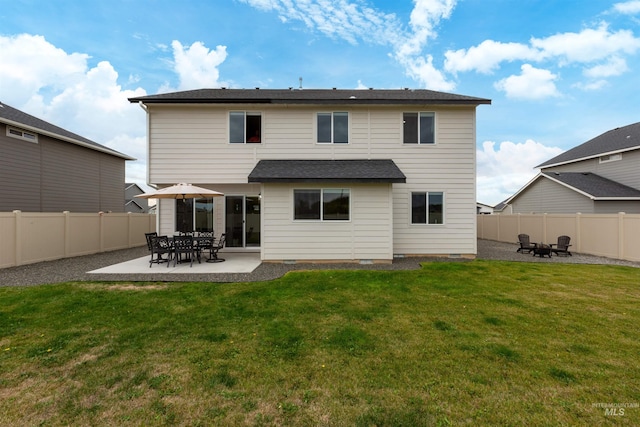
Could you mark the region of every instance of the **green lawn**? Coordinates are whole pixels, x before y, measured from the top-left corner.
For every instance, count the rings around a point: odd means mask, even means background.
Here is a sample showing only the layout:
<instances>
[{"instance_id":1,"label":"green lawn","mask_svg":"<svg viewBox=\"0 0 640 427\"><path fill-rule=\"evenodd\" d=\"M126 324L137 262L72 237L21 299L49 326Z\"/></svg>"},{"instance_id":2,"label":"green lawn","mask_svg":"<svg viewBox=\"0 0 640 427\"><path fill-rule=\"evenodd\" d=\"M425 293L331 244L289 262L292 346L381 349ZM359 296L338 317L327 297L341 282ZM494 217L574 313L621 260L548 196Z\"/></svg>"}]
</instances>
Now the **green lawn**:
<instances>
[{"instance_id":1,"label":"green lawn","mask_svg":"<svg viewBox=\"0 0 640 427\"><path fill-rule=\"evenodd\" d=\"M271 282L228 284L206 283L74 283L23 288L0 288L0 425L313 425L342 426L521 425L640 425L640 269L626 267L515 263L476 260L472 262L433 262L418 271L298 271ZM601 404L627 405L607 414Z\"/></svg>"}]
</instances>

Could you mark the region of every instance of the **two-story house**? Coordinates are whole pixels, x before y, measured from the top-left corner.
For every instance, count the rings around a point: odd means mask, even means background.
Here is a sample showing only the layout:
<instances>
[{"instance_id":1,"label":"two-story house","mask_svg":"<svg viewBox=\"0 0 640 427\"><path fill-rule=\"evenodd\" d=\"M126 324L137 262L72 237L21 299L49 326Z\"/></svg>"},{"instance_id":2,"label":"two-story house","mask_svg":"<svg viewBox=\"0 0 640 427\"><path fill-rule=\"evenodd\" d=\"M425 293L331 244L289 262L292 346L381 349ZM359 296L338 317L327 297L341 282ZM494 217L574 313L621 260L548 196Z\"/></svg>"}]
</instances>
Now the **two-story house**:
<instances>
[{"instance_id":1,"label":"two-story house","mask_svg":"<svg viewBox=\"0 0 640 427\"><path fill-rule=\"evenodd\" d=\"M7 212L18 210L29 212L97 212L101 211L124 212L125 206L124 199L125 161L135 159L0 102L0 211Z\"/></svg>"},{"instance_id":2,"label":"two-story house","mask_svg":"<svg viewBox=\"0 0 640 427\"><path fill-rule=\"evenodd\" d=\"M227 248L259 250L263 261L313 261L344 260L366 262L389 262L396 256L432 255L474 257L476 253L476 106L492 102L487 99L423 90L314 90L228 89L196 90L132 98L148 113L148 183L160 188L184 181L225 193L224 197L195 200L158 200L157 215L159 234L171 234L178 230L212 230L218 235L226 232Z\"/></svg>"},{"instance_id":3,"label":"two-story house","mask_svg":"<svg viewBox=\"0 0 640 427\"><path fill-rule=\"evenodd\" d=\"M512 213L640 213L640 122L608 131L545 162L537 166L542 171L514 195L506 201Z\"/></svg>"}]
</instances>

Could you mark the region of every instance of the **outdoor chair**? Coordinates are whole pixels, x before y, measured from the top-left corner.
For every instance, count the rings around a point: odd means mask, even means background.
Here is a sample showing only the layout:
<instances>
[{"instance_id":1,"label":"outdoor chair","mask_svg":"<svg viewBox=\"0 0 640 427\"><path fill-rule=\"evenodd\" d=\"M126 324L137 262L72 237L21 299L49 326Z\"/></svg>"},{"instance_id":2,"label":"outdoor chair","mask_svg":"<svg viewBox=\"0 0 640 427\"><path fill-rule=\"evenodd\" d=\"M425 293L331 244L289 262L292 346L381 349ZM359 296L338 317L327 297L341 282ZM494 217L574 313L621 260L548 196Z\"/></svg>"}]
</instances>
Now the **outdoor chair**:
<instances>
[{"instance_id":1,"label":"outdoor chair","mask_svg":"<svg viewBox=\"0 0 640 427\"><path fill-rule=\"evenodd\" d=\"M174 236L173 241L174 267L179 262L185 262L188 260L190 263L190 267L192 267L194 258L198 257L198 254L194 246L194 241L192 236ZM183 260L183 255L186 256ZM199 257L198 259L199 263L200 261Z\"/></svg>"},{"instance_id":2,"label":"outdoor chair","mask_svg":"<svg viewBox=\"0 0 640 427\"><path fill-rule=\"evenodd\" d=\"M169 240L167 236L150 236L151 246L151 258L149 264L150 269L153 263L159 264L167 261L167 266L171 259L173 250ZM168 255L168 258L163 258L163 255Z\"/></svg>"},{"instance_id":3,"label":"outdoor chair","mask_svg":"<svg viewBox=\"0 0 640 427\"><path fill-rule=\"evenodd\" d=\"M196 238L194 238L195 249L197 254L199 260L203 251L210 250L214 244L215 238L213 232L199 232Z\"/></svg>"},{"instance_id":4,"label":"outdoor chair","mask_svg":"<svg viewBox=\"0 0 640 427\"><path fill-rule=\"evenodd\" d=\"M557 244L551 244L551 251L558 255L562 254L565 256L572 256L571 252L568 249L570 245L570 236L563 235L558 237Z\"/></svg>"},{"instance_id":5,"label":"outdoor chair","mask_svg":"<svg viewBox=\"0 0 640 427\"><path fill-rule=\"evenodd\" d=\"M146 237L147 246L150 253L152 250L152 244L151 239L152 237L156 237L158 236L157 232L153 232L149 233L145 233L145 239Z\"/></svg>"},{"instance_id":6,"label":"outdoor chair","mask_svg":"<svg viewBox=\"0 0 640 427\"><path fill-rule=\"evenodd\" d=\"M226 259L219 258L218 255L219 250L221 250L224 246L226 239L226 235L224 232L220 237L220 238L215 245L214 243L209 249L209 257L206 262L224 262L225 260Z\"/></svg>"},{"instance_id":7,"label":"outdoor chair","mask_svg":"<svg viewBox=\"0 0 640 427\"><path fill-rule=\"evenodd\" d=\"M531 243L530 240L530 236L527 234L519 234L518 237L520 248L517 249L517 252L525 253L530 253L537 247L537 243Z\"/></svg>"}]
</instances>

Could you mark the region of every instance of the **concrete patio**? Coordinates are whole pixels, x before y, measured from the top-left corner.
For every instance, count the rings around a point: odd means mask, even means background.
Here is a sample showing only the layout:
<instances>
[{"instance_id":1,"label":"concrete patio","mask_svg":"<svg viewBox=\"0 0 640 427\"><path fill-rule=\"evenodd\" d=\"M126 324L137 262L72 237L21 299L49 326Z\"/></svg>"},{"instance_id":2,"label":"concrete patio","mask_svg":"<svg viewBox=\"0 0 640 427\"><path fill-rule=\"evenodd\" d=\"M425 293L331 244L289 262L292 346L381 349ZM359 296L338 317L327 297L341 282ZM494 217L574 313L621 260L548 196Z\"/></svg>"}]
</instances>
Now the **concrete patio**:
<instances>
[{"instance_id":1,"label":"concrete patio","mask_svg":"<svg viewBox=\"0 0 640 427\"><path fill-rule=\"evenodd\" d=\"M226 260L223 262L206 262L206 257L202 258L201 263L195 261L191 267L189 263L179 263L174 266L174 262L155 264L149 265L150 255L119 263L87 272L90 274L204 274L227 273L251 273L261 264L260 253L221 252L219 257Z\"/></svg>"}]
</instances>

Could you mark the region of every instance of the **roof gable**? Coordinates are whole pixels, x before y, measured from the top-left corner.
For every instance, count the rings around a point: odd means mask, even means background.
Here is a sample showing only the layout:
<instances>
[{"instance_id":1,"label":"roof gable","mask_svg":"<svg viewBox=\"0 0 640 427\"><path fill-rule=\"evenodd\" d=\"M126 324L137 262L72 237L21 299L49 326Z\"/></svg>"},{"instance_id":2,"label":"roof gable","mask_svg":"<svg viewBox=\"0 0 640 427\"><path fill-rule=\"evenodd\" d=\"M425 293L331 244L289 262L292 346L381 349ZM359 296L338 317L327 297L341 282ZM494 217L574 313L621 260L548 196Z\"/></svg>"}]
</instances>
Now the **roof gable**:
<instances>
[{"instance_id":1,"label":"roof gable","mask_svg":"<svg viewBox=\"0 0 640 427\"><path fill-rule=\"evenodd\" d=\"M130 160L135 160L135 158L131 157L81 136L21 111L6 104L0 102L0 123L4 123L11 126L19 127L71 143L108 154Z\"/></svg>"},{"instance_id":2,"label":"roof gable","mask_svg":"<svg viewBox=\"0 0 640 427\"><path fill-rule=\"evenodd\" d=\"M156 103L256 103L281 104L345 104L349 105L370 104L431 104L454 105L471 105L490 104L491 100L487 99L427 90L403 89L371 89L367 90L357 89L347 90L343 89L233 89L219 88L221 89L202 89L130 98L129 102Z\"/></svg>"},{"instance_id":3,"label":"roof gable","mask_svg":"<svg viewBox=\"0 0 640 427\"><path fill-rule=\"evenodd\" d=\"M640 149L640 122L608 131L545 162L535 167L541 168L566 164L614 153Z\"/></svg>"}]
</instances>

